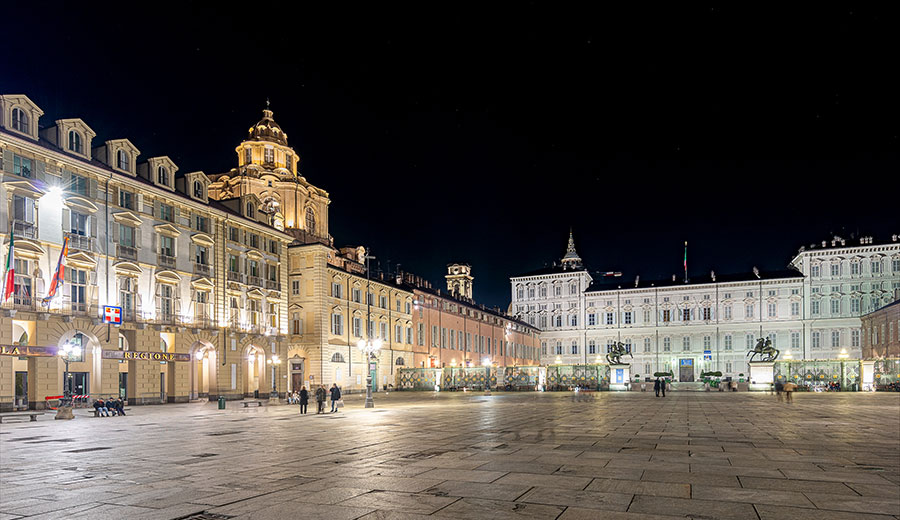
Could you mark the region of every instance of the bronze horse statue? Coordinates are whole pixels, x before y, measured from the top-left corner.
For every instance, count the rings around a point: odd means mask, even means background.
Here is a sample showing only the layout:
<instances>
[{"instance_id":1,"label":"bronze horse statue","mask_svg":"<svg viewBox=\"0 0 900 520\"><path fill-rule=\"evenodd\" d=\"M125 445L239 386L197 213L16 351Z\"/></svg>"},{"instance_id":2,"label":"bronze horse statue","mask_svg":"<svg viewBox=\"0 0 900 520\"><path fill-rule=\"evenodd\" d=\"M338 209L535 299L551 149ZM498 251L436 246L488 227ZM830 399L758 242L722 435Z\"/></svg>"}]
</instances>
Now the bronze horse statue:
<instances>
[{"instance_id":1,"label":"bronze horse statue","mask_svg":"<svg viewBox=\"0 0 900 520\"><path fill-rule=\"evenodd\" d=\"M770 338L760 338L754 348L748 352L747 356L751 356L749 361L752 362L757 355L761 356L758 361L768 362L775 361L779 355L779 351L772 346Z\"/></svg>"},{"instance_id":2,"label":"bronze horse statue","mask_svg":"<svg viewBox=\"0 0 900 520\"><path fill-rule=\"evenodd\" d=\"M633 358L632 354L626 350L624 343L620 342L616 342L615 344L611 346L610 352L606 355L606 359L610 365L614 365L622 364L621 358L626 355Z\"/></svg>"}]
</instances>

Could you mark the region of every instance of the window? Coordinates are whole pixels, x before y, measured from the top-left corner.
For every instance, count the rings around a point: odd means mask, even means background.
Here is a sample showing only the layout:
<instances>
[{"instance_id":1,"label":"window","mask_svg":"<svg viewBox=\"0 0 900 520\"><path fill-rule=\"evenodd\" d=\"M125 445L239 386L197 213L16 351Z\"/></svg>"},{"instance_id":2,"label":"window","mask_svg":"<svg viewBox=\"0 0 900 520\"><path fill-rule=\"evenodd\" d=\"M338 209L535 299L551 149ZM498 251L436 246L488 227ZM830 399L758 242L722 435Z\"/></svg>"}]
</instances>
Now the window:
<instances>
[{"instance_id":1,"label":"window","mask_svg":"<svg viewBox=\"0 0 900 520\"><path fill-rule=\"evenodd\" d=\"M812 300L811 303L811 314L817 317L820 313L820 301L818 300Z\"/></svg>"},{"instance_id":2,"label":"window","mask_svg":"<svg viewBox=\"0 0 900 520\"><path fill-rule=\"evenodd\" d=\"M791 302L791 316L795 317L800 315L799 314L799 306L800 306L799 302Z\"/></svg>"},{"instance_id":3,"label":"window","mask_svg":"<svg viewBox=\"0 0 900 520\"><path fill-rule=\"evenodd\" d=\"M117 168L121 170L130 172L130 158L128 153L124 150L119 149L121 150L117 150Z\"/></svg>"},{"instance_id":4,"label":"window","mask_svg":"<svg viewBox=\"0 0 900 520\"><path fill-rule=\"evenodd\" d=\"M830 302L831 304L831 314L834 315L839 315L840 313L840 301L841 300L832 298Z\"/></svg>"},{"instance_id":5,"label":"window","mask_svg":"<svg viewBox=\"0 0 900 520\"><path fill-rule=\"evenodd\" d=\"M379 307L383 309L387 309L387 297L383 294L382 293L379 297Z\"/></svg>"},{"instance_id":6,"label":"window","mask_svg":"<svg viewBox=\"0 0 900 520\"><path fill-rule=\"evenodd\" d=\"M70 232L75 235L82 236L88 236L88 216L71 210L70 215Z\"/></svg>"},{"instance_id":7,"label":"window","mask_svg":"<svg viewBox=\"0 0 900 520\"><path fill-rule=\"evenodd\" d=\"M777 348L777 334L773 332L767 335L767 339L771 342L771 346L774 348Z\"/></svg>"},{"instance_id":8,"label":"window","mask_svg":"<svg viewBox=\"0 0 900 520\"><path fill-rule=\"evenodd\" d=\"M852 262L850 266L851 266L851 275L859 275L859 263L857 262Z\"/></svg>"},{"instance_id":9,"label":"window","mask_svg":"<svg viewBox=\"0 0 900 520\"><path fill-rule=\"evenodd\" d=\"M596 315L595 313L591 313L589 314L588 315L588 326L592 326L596 325Z\"/></svg>"},{"instance_id":10,"label":"window","mask_svg":"<svg viewBox=\"0 0 900 520\"><path fill-rule=\"evenodd\" d=\"M605 321L606 325L613 325L614 323L614 314L610 312L606 312L605 315L606 316Z\"/></svg>"},{"instance_id":11,"label":"window","mask_svg":"<svg viewBox=\"0 0 900 520\"><path fill-rule=\"evenodd\" d=\"M69 183L69 191L76 194L84 196L89 196L89 183L87 178L82 176L72 174Z\"/></svg>"},{"instance_id":12,"label":"window","mask_svg":"<svg viewBox=\"0 0 900 520\"><path fill-rule=\"evenodd\" d=\"M119 192L119 206L126 209L134 210L134 199L135 195L131 192L123 190L120 187Z\"/></svg>"},{"instance_id":13,"label":"window","mask_svg":"<svg viewBox=\"0 0 900 520\"><path fill-rule=\"evenodd\" d=\"M643 343L643 352L648 353L651 351L651 339L649 338L644 338Z\"/></svg>"},{"instance_id":14,"label":"window","mask_svg":"<svg viewBox=\"0 0 900 520\"><path fill-rule=\"evenodd\" d=\"M343 356L339 353L334 353L331 359L331 362L336 363L343 363L345 362Z\"/></svg>"},{"instance_id":15,"label":"window","mask_svg":"<svg viewBox=\"0 0 900 520\"><path fill-rule=\"evenodd\" d=\"M571 345L571 354L573 355L577 355L578 353L578 346L577 341L573 341Z\"/></svg>"},{"instance_id":16,"label":"window","mask_svg":"<svg viewBox=\"0 0 900 520\"><path fill-rule=\"evenodd\" d=\"M755 338L753 334L746 334L745 337L745 344L748 351L754 348L755 344Z\"/></svg>"},{"instance_id":17,"label":"window","mask_svg":"<svg viewBox=\"0 0 900 520\"><path fill-rule=\"evenodd\" d=\"M752 304L747 304L745 308L745 318L750 319L754 317L754 305Z\"/></svg>"},{"instance_id":18,"label":"window","mask_svg":"<svg viewBox=\"0 0 900 520\"><path fill-rule=\"evenodd\" d=\"M264 162L268 164L269 163L273 163L274 161L274 149L270 147L267 146L264 150Z\"/></svg>"},{"instance_id":19,"label":"window","mask_svg":"<svg viewBox=\"0 0 900 520\"><path fill-rule=\"evenodd\" d=\"M747 292L745 293L746 298L752 298L754 297L754 293L751 291Z\"/></svg>"},{"instance_id":20,"label":"window","mask_svg":"<svg viewBox=\"0 0 900 520\"><path fill-rule=\"evenodd\" d=\"M711 337L709 336L704 336L703 343L704 350L710 350L711 348Z\"/></svg>"},{"instance_id":21,"label":"window","mask_svg":"<svg viewBox=\"0 0 900 520\"><path fill-rule=\"evenodd\" d=\"M643 312L643 322L648 325L651 321L651 310L649 309L644 309Z\"/></svg>"},{"instance_id":22,"label":"window","mask_svg":"<svg viewBox=\"0 0 900 520\"><path fill-rule=\"evenodd\" d=\"M195 180L193 184L193 196L196 198L204 198L204 193L203 184L199 180Z\"/></svg>"},{"instance_id":23,"label":"window","mask_svg":"<svg viewBox=\"0 0 900 520\"><path fill-rule=\"evenodd\" d=\"M683 337L683 341L682 350L685 351L690 351L691 345L690 338L689 336L685 336Z\"/></svg>"},{"instance_id":24,"label":"window","mask_svg":"<svg viewBox=\"0 0 900 520\"><path fill-rule=\"evenodd\" d=\"M690 321L691 314L690 309L683 309L682 314L682 320L686 322L686 321Z\"/></svg>"},{"instance_id":25,"label":"window","mask_svg":"<svg viewBox=\"0 0 900 520\"><path fill-rule=\"evenodd\" d=\"M708 321L711 319L711 308L709 307L704 307L703 310L703 320Z\"/></svg>"},{"instance_id":26,"label":"window","mask_svg":"<svg viewBox=\"0 0 900 520\"><path fill-rule=\"evenodd\" d=\"M556 354L558 355L562 355L563 353L563 349L561 341L557 341L556 348Z\"/></svg>"},{"instance_id":27,"label":"window","mask_svg":"<svg viewBox=\"0 0 900 520\"><path fill-rule=\"evenodd\" d=\"M835 263L831 265L830 273L831 272L831 277L836 277L840 275L840 264Z\"/></svg>"},{"instance_id":28,"label":"window","mask_svg":"<svg viewBox=\"0 0 900 520\"><path fill-rule=\"evenodd\" d=\"M240 242L240 231L236 228L232 227L228 227L228 239L233 242Z\"/></svg>"},{"instance_id":29,"label":"window","mask_svg":"<svg viewBox=\"0 0 900 520\"><path fill-rule=\"evenodd\" d=\"M88 279L87 270L72 269L68 271L69 276L70 300L73 311L85 311L87 307L87 303L85 298Z\"/></svg>"},{"instance_id":30,"label":"window","mask_svg":"<svg viewBox=\"0 0 900 520\"><path fill-rule=\"evenodd\" d=\"M662 311L662 321L667 323L671 321L671 311L667 309Z\"/></svg>"},{"instance_id":31,"label":"window","mask_svg":"<svg viewBox=\"0 0 900 520\"><path fill-rule=\"evenodd\" d=\"M834 349L840 347L840 332L838 331L832 331L832 336L831 345Z\"/></svg>"},{"instance_id":32,"label":"window","mask_svg":"<svg viewBox=\"0 0 900 520\"><path fill-rule=\"evenodd\" d=\"M161 284L157 284L157 319L164 321L168 321L172 319L174 315L174 295L175 291L173 285Z\"/></svg>"},{"instance_id":33,"label":"window","mask_svg":"<svg viewBox=\"0 0 900 520\"><path fill-rule=\"evenodd\" d=\"M343 316L336 312L332 314L332 333L339 336L343 334Z\"/></svg>"},{"instance_id":34,"label":"window","mask_svg":"<svg viewBox=\"0 0 900 520\"><path fill-rule=\"evenodd\" d=\"M209 249L205 246L196 245L195 248L195 263L201 265L209 265Z\"/></svg>"},{"instance_id":35,"label":"window","mask_svg":"<svg viewBox=\"0 0 900 520\"><path fill-rule=\"evenodd\" d=\"M671 350L671 338L667 337L663 339L663 348L664 352L670 352Z\"/></svg>"},{"instance_id":36,"label":"window","mask_svg":"<svg viewBox=\"0 0 900 520\"><path fill-rule=\"evenodd\" d=\"M871 265L871 272L873 275L880 274L881 270L881 260L879 259L873 259Z\"/></svg>"},{"instance_id":37,"label":"window","mask_svg":"<svg viewBox=\"0 0 900 520\"><path fill-rule=\"evenodd\" d=\"M570 294L572 294L573 295L578 293L578 286L576 283L572 283L571 285L570 283Z\"/></svg>"},{"instance_id":38,"label":"window","mask_svg":"<svg viewBox=\"0 0 900 520\"><path fill-rule=\"evenodd\" d=\"M632 324L632 312L627 310L624 314L624 322L627 326L628 325Z\"/></svg>"},{"instance_id":39,"label":"window","mask_svg":"<svg viewBox=\"0 0 900 520\"><path fill-rule=\"evenodd\" d=\"M30 178L32 174L32 160L13 154L13 173L20 176Z\"/></svg>"},{"instance_id":40,"label":"window","mask_svg":"<svg viewBox=\"0 0 900 520\"><path fill-rule=\"evenodd\" d=\"M315 215L312 208L307 208L305 214L305 218L306 230L308 233L315 234L316 232L316 220Z\"/></svg>"},{"instance_id":41,"label":"window","mask_svg":"<svg viewBox=\"0 0 900 520\"><path fill-rule=\"evenodd\" d=\"M892 260L892 270L894 274L900 274L900 258L896 258Z\"/></svg>"},{"instance_id":42,"label":"window","mask_svg":"<svg viewBox=\"0 0 900 520\"><path fill-rule=\"evenodd\" d=\"M119 243L120 245L133 248L136 247L135 232L135 228L121 224L119 224Z\"/></svg>"},{"instance_id":43,"label":"window","mask_svg":"<svg viewBox=\"0 0 900 520\"><path fill-rule=\"evenodd\" d=\"M524 287L520 286L517 286L517 290L516 292L517 296L517 300L521 300L524 299Z\"/></svg>"},{"instance_id":44,"label":"window","mask_svg":"<svg viewBox=\"0 0 900 520\"><path fill-rule=\"evenodd\" d=\"M595 340L589 340L588 347L588 354L592 355L596 354L596 344Z\"/></svg>"},{"instance_id":45,"label":"window","mask_svg":"<svg viewBox=\"0 0 900 520\"><path fill-rule=\"evenodd\" d=\"M409 327L406 327L406 343L410 345L412 345L413 341L412 336L412 327L407 326Z\"/></svg>"},{"instance_id":46,"label":"window","mask_svg":"<svg viewBox=\"0 0 900 520\"><path fill-rule=\"evenodd\" d=\"M772 318L776 317L776 304L774 303L768 303L767 307L768 309L768 317Z\"/></svg>"},{"instance_id":47,"label":"window","mask_svg":"<svg viewBox=\"0 0 900 520\"><path fill-rule=\"evenodd\" d=\"M171 257L175 257L175 251L174 238L164 235L159 235L160 250L160 254L166 256Z\"/></svg>"},{"instance_id":48,"label":"window","mask_svg":"<svg viewBox=\"0 0 900 520\"><path fill-rule=\"evenodd\" d=\"M730 373L733 371L732 366L732 362L730 361L726 361L725 365L726 373Z\"/></svg>"},{"instance_id":49,"label":"window","mask_svg":"<svg viewBox=\"0 0 900 520\"><path fill-rule=\"evenodd\" d=\"M821 348L821 337L820 332L816 331L812 333L812 343L811 348L816 349L817 349Z\"/></svg>"},{"instance_id":50,"label":"window","mask_svg":"<svg viewBox=\"0 0 900 520\"><path fill-rule=\"evenodd\" d=\"M255 219L255 209L254 205L252 201L248 201L246 204L246 210L245 214L247 218L254 219Z\"/></svg>"},{"instance_id":51,"label":"window","mask_svg":"<svg viewBox=\"0 0 900 520\"><path fill-rule=\"evenodd\" d=\"M860 332L857 328L857 330L852 330L851 333L851 346L854 347L859 347L860 345Z\"/></svg>"},{"instance_id":52,"label":"window","mask_svg":"<svg viewBox=\"0 0 900 520\"><path fill-rule=\"evenodd\" d=\"M554 295L557 296L561 296L561 286L557 285L554 285Z\"/></svg>"},{"instance_id":53,"label":"window","mask_svg":"<svg viewBox=\"0 0 900 520\"><path fill-rule=\"evenodd\" d=\"M360 288L356 287L354 287L351 292L353 302L360 303L361 301L361 292Z\"/></svg>"},{"instance_id":54,"label":"window","mask_svg":"<svg viewBox=\"0 0 900 520\"><path fill-rule=\"evenodd\" d=\"M733 339L732 335L729 334L724 336L724 350L729 351L733 350Z\"/></svg>"},{"instance_id":55,"label":"window","mask_svg":"<svg viewBox=\"0 0 900 520\"><path fill-rule=\"evenodd\" d=\"M405 304L405 313L407 314L411 314L412 312L412 304L410 301L406 301Z\"/></svg>"},{"instance_id":56,"label":"window","mask_svg":"<svg viewBox=\"0 0 900 520\"><path fill-rule=\"evenodd\" d=\"M259 262L255 260L250 260L249 263L248 276L258 278L260 273L259 272Z\"/></svg>"},{"instance_id":57,"label":"window","mask_svg":"<svg viewBox=\"0 0 900 520\"><path fill-rule=\"evenodd\" d=\"M157 169L157 183L165 186L169 186L169 173L167 169L163 166L159 166Z\"/></svg>"},{"instance_id":58,"label":"window","mask_svg":"<svg viewBox=\"0 0 900 520\"><path fill-rule=\"evenodd\" d=\"M210 218L198 215L194 215L194 226L195 230L206 233L210 232L209 231L209 219Z\"/></svg>"},{"instance_id":59,"label":"window","mask_svg":"<svg viewBox=\"0 0 900 520\"><path fill-rule=\"evenodd\" d=\"M799 349L800 347L800 334L797 332L791 332L791 348L794 349Z\"/></svg>"},{"instance_id":60,"label":"window","mask_svg":"<svg viewBox=\"0 0 900 520\"><path fill-rule=\"evenodd\" d=\"M730 305L725 305L723 311L724 309L724 319L728 320L732 319L732 306Z\"/></svg>"},{"instance_id":61,"label":"window","mask_svg":"<svg viewBox=\"0 0 900 520\"><path fill-rule=\"evenodd\" d=\"M160 214L159 218L166 221L170 222L174 222L174 210L173 206L165 204L160 204Z\"/></svg>"},{"instance_id":62,"label":"window","mask_svg":"<svg viewBox=\"0 0 900 520\"><path fill-rule=\"evenodd\" d=\"M578 319L577 315L574 315L574 314L570 316L570 326L575 327L579 326L578 325Z\"/></svg>"},{"instance_id":63,"label":"window","mask_svg":"<svg viewBox=\"0 0 900 520\"><path fill-rule=\"evenodd\" d=\"M821 276L821 272L820 265L816 264L811 266L811 276L816 278Z\"/></svg>"},{"instance_id":64,"label":"window","mask_svg":"<svg viewBox=\"0 0 900 520\"><path fill-rule=\"evenodd\" d=\"M80 134L73 130L70 130L68 134L68 150L79 154L83 154L82 140Z\"/></svg>"},{"instance_id":65,"label":"window","mask_svg":"<svg viewBox=\"0 0 900 520\"><path fill-rule=\"evenodd\" d=\"M122 308L124 314L123 319L129 319L133 318L134 306L135 299L134 294L136 286L136 279L129 277L122 277L119 282L119 296L118 303Z\"/></svg>"},{"instance_id":66,"label":"window","mask_svg":"<svg viewBox=\"0 0 900 520\"><path fill-rule=\"evenodd\" d=\"M28 117L23 110L18 108L14 108L12 112L12 123L13 129L26 134L30 133L29 130L29 121Z\"/></svg>"},{"instance_id":67,"label":"window","mask_svg":"<svg viewBox=\"0 0 900 520\"><path fill-rule=\"evenodd\" d=\"M302 323L299 312L293 312L292 315L292 334L297 335L302 335Z\"/></svg>"},{"instance_id":68,"label":"window","mask_svg":"<svg viewBox=\"0 0 900 520\"><path fill-rule=\"evenodd\" d=\"M395 324L394 339L395 343L402 343L402 328L400 324Z\"/></svg>"}]
</instances>

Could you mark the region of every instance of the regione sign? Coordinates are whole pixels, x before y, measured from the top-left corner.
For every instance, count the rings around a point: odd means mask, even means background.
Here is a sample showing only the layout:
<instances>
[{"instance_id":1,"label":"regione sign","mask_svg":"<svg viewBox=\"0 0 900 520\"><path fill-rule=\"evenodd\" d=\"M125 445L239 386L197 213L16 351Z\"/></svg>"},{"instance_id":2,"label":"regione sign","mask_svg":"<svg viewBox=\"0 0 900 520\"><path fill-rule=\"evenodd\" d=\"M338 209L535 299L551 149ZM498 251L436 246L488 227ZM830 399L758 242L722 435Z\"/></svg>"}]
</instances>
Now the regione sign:
<instances>
[{"instance_id":1,"label":"regione sign","mask_svg":"<svg viewBox=\"0 0 900 520\"><path fill-rule=\"evenodd\" d=\"M122 321L122 308L115 306L103 306L103 322L109 324L117 325L121 325Z\"/></svg>"},{"instance_id":2,"label":"regione sign","mask_svg":"<svg viewBox=\"0 0 900 520\"><path fill-rule=\"evenodd\" d=\"M187 353L148 352L111 350L102 350L102 358L107 359L132 360L162 361L187 362L191 361L191 355Z\"/></svg>"}]
</instances>

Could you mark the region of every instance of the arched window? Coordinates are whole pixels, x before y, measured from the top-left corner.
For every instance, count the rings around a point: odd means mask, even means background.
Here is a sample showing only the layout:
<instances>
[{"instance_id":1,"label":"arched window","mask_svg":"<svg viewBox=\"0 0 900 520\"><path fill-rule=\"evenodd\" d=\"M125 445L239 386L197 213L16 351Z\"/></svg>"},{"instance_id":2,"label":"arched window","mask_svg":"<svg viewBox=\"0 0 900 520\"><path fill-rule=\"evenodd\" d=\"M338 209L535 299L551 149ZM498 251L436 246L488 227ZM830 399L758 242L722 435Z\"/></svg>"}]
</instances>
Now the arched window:
<instances>
[{"instance_id":1,"label":"arched window","mask_svg":"<svg viewBox=\"0 0 900 520\"><path fill-rule=\"evenodd\" d=\"M24 133L29 133L29 122L28 117L25 112L18 108L14 108L12 112L12 120L13 128L18 131Z\"/></svg>"},{"instance_id":2,"label":"arched window","mask_svg":"<svg viewBox=\"0 0 900 520\"><path fill-rule=\"evenodd\" d=\"M266 147L264 150L264 161L267 165L268 164L274 163L274 149L270 147Z\"/></svg>"},{"instance_id":3,"label":"arched window","mask_svg":"<svg viewBox=\"0 0 900 520\"><path fill-rule=\"evenodd\" d=\"M345 362L343 356L339 353L334 353L331 359L331 362L336 363L343 363Z\"/></svg>"},{"instance_id":4,"label":"arched window","mask_svg":"<svg viewBox=\"0 0 900 520\"><path fill-rule=\"evenodd\" d=\"M201 182L197 180L195 180L193 184L193 194L195 198L202 198L204 197L203 186Z\"/></svg>"},{"instance_id":5,"label":"arched window","mask_svg":"<svg viewBox=\"0 0 900 520\"><path fill-rule=\"evenodd\" d=\"M312 233L316 233L316 222L315 215L312 208L307 208L305 218L306 224L306 228L307 232Z\"/></svg>"},{"instance_id":6,"label":"arched window","mask_svg":"<svg viewBox=\"0 0 900 520\"><path fill-rule=\"evenodd\" d=\"M73 152L81 154L82 153L82 145L81 138L80 134L73 130L70 130L68 134L68 149Z\"/></svg>"},{"instance_id":7,"label":"arched window","mask_svg":"<svg viewBox=\"0 0 900 520\"><path fill-rule=\"evenodd\" d=\"M168 172L166 168L162 166L158 166L158 183L167 186L169 185L168 176Z\"/></svg>"},{"instance_id":8,"label":"arched window","mask_svg":"<svg viewBox=\"0 0 900 520\"><path fill-rule=\"evenodd\" d=\"M122 170L126 171L130 171L129 156L125 151L121 149L117 151L117 167Z\"/></svg>"},{"instance_id":9,"label":"arched window","mask_svg":"<svg viewBox=\"0 0 900 520\"><path fill-rule=\"evenodd\" d=\"M395 365L405 365L405 361L402 357L398 357L395 362Z\"/></svg>"},{"instance_id":10,"label":"arched window","mask_svg":"<svg viewBox=\"0 0 900 520\"><path fill-rule=\"evenodd\" d=\"M252 201L248 201L246 205L246 216L249 218L255 218L255 209Z\"/></svg>"},{"instance_id":11,"label":"arched window","mask_svg":"<svg viewBox=\"0 0 900 520\"><path fill-rule=\"evenodd\" d=\"M245 164L251 164L252 162L252 149L248 147L248 148L245 149Z\"/></svg>"}]
</instances>

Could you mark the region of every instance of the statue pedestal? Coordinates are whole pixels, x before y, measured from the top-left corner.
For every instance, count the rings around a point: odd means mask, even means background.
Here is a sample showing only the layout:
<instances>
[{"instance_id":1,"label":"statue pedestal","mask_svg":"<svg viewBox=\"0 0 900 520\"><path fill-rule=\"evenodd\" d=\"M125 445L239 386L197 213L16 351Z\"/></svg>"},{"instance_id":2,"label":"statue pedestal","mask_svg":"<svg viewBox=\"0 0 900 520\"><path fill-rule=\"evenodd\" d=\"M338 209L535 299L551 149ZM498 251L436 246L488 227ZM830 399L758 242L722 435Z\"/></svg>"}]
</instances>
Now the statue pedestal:
<instances>
[{"instance_id":1,"label":"statue pedestal","mask_svg":"<svg viewBox=\"0 0 900 520\"><path fill-rule=\"evenodd\" d=\"M750 390L761 390L766 391L771 389L774 382L774 361L755 361L749 363L750 367Z\"/></svg>"},{"instance_id":2,"label":"statue pedestal","mask_svg":"<svg viewBox=\"0 0 900 520\"><path fill-rule=\"evenodd\" d=\"M610 378L609 391L626 391L630 382L630 364L610 364Z\"/></svg>"}]
</instances>

